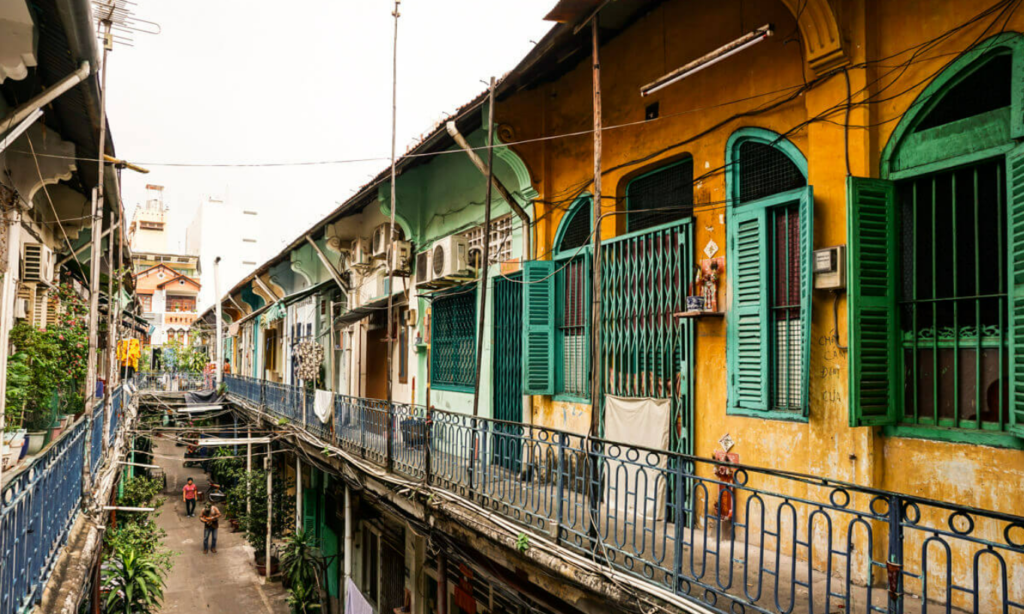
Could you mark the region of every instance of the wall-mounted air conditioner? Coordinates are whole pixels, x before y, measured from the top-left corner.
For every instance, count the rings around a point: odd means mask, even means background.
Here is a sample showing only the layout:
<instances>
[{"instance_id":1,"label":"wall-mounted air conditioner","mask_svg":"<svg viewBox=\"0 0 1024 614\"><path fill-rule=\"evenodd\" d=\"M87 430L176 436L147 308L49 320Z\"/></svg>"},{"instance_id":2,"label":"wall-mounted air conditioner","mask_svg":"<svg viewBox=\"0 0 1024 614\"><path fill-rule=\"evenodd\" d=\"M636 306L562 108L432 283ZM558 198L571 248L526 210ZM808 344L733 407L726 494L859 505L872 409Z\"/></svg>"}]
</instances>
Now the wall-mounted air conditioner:
<instances>
[{"instance_id":1,"label":"wall-mounted air conditioner","mask_svg":"<svg viewBox=\"0 0 1024 614\"><path fill-rule=\"evenodd\" d=\"M468 258L468 244L466 238L456 235L449 235L437 241L431 249L431 274L434 281L450 277L465 276L471 273Z\"/></svg>"},{"instance_id":2,"label":"wall-mounted air conditioner","mask_svg":"<svg viewBox=\"0 0 1024 614\"><path fill-rule=\"evenodd\" d=\"M373 258L385 258L388 244L389 228L389 224L383 224L374 229L371 241L371 250Z\"/></svg>"},{"instance_id":3,"label":"wall-mounted air conditioner","mask_svg":"<svg viewBox=\"0 0 1024 614\"><path fill-rule=\"evenodd\" d=\"M54 261L52 249L40 243L23 243L21 268L22 280L28 282L40 282L48 284L53 280Z\"/></svg>"},{"instance_id":4,"label":"wall-mounted air conditioner","mask_svg":"<svg viewBox=\"0 0 1024 614\"><path fill-rule=\"evenodd\" d=\"M412 246L410 242L404 241L395 241L391 261L391 267L395 275L406 276L411 273L411 264Z\"/></svg>"},{"instance_id":5,"label":"wall-mounted air conditioner","mask_svg":"<svg viewBox=\"0 0 1024 614\"><path fill-rule=\"evenodd\" d=\"M351 265L356 266L369 265L371 261L371 255L369 247L365 241L361 239L356 239L352 241L352 248L351 246L352 256Z\"/></svg>"},{"instance_id":6,"label":"wall-mounted air conditioner","mask_svg":"<svg viewBox=\"0 0 1024 614\"><path fill-rule=\"evenodd\" d=\"M418 253L416 257L415 284L418 287L428 284L432 281L432 272L429 266L430 262L430 250Z\"/></svg>"},{"instance_id":7,"label":"wall-mounted air conditioner","mask_svg":"<svg viewBox=\"0 0 1024 614\"><path fill-rule=\"evenodd\" d=\"M23 298L17 298L15 306L15 318L22 319L27 319L29 316L29 306L30 304L29 299Z\"/></svg>"}]
</instances>

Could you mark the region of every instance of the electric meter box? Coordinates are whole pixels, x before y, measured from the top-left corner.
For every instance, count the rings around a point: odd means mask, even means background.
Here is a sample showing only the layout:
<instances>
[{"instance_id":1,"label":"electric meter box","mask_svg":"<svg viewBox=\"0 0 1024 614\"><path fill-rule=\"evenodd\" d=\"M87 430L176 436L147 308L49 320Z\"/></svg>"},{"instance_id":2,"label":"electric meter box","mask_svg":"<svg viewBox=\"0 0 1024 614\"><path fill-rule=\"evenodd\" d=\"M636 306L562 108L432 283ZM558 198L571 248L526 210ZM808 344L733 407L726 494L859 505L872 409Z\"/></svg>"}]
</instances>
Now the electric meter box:
<instances>
[{"instance_id":1,"label":"electric meter box","mask_svg":"<svg viewBox=\"0 0 1024 614\"><path fill-rule=\"evenodd\" d=\"M844 289L846 285L846 245L841 245L813 251L813 261L814 289L835 290Z\"/></svg>"}]
</instances>

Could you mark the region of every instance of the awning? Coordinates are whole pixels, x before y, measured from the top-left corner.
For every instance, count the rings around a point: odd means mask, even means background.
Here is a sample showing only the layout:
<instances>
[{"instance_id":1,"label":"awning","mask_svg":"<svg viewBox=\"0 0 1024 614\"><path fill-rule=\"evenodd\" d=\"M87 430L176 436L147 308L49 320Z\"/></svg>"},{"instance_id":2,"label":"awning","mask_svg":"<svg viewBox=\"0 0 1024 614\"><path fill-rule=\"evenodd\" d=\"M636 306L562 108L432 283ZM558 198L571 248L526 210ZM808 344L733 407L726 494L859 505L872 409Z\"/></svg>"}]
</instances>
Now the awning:
<instances>
[{"instance_id":1,"label":"awning","mask_svg":"<svg viewBox=\"0 0 1024 614\"><path fill-rule=\"evenodd\" d=\"M284 297L280 301L286 306L303 299L311 295L319 292L331 286L338 287L336 283L331 279L314 285Z\"/></svg>"},{"instance_id":2,"label":"awning","mask_svg":"<svg viewBox=\"0 0 1024 614\"><path fill-rule=\"evenodd\" d=\"M346 326L371 315L375 312L387 308L388 297L386 296L346 312L339 317L335 319L335 326ZM393 307L408 305L408 301L405 297L405 290L396 292L392 295L394 297Z\"/></svg>"}]
</instances>

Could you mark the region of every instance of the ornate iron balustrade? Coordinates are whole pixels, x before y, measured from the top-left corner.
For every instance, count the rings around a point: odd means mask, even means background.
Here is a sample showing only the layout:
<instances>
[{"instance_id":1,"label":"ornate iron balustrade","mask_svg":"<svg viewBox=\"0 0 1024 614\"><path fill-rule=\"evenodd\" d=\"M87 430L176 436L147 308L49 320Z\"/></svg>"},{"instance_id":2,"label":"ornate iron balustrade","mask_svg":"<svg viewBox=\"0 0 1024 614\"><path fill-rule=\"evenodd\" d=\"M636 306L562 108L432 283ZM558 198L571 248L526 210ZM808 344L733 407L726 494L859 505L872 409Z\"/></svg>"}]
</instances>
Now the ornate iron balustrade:
<instances>
[{"instance_id":1,"label":"ornate iron balustrade","mask_svg":"<svg viewBox=\"0 0 1024 614\"><path fill-rule=\"evenodd\" d=\"M153 372L142 372L135 374L139 384L139 389L151 392L173 392L196 391L212 387L212 376L202 374L181 372L151 371Z\"/></svg>"},{"instance_id":2,"label":"ornate iron balustrade","mask_svg":"<svg viewBox=\"0 0 1024 614\"><path fill-rule=\"evenodd\" d=\"M335 395L333 424L306 424L308 431L367 460L473 500L503 517L548 535L567 548L722 613L861 612L1024 612L1024 588L1019 575L1024 566L1024 517L966 507L810 475L735 464L586 437L552 429L440 411L377 400ZM270 412L291 418L299 413L281 406L297 396L287 386L228 376L228 391L262 407L277 404Z\"/></svg>"},{"instance_id":3,"label":"ornate iron balustrade","mask_svg":"<svg viewBox=\"0 0 1024 614\"><path fill-rule=\"evenodd\" d=\"M50 577L80 507L86 434L91 429L90 467L93 472L102 464L105 426L103 404L99 403L94 407L91 421L79 419L70 429L4 485L0 501L0 613L9 614L24 611L39 599L42 588ZM112 391L112 408L108 442L112 444L123 423L122 414L130 399L130 393L120 385Z\"/></svg>"}]
</instances>

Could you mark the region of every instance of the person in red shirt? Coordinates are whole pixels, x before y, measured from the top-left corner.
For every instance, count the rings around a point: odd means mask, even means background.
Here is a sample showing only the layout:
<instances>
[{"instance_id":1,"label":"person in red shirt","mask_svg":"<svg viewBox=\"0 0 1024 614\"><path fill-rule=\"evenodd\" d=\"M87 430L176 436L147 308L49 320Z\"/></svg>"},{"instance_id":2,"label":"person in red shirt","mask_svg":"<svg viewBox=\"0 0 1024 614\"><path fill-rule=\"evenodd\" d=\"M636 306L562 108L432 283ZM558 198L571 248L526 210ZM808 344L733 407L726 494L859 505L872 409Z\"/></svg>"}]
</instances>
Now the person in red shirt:
<instances>
[{"instance_id":1,"label":"person in red shirt","mask_svg":"<svg viewBox=\"0 0 1024 614\"><path fill-rule=\"evenodd\" d=\"M186 510L186 515L193 518L197 499L197 487L194 483L192 478L188 478L187 482L183 489L183 501L185 502Z\"/></svg>"}]
</instances>

